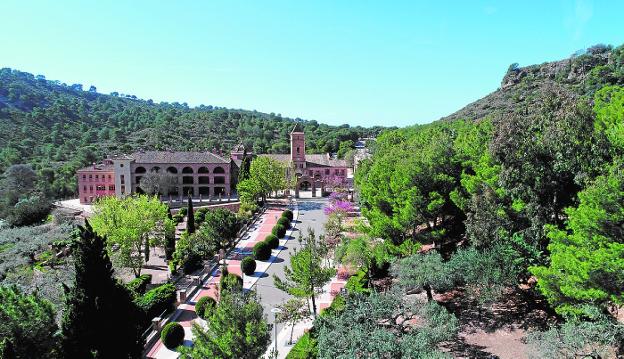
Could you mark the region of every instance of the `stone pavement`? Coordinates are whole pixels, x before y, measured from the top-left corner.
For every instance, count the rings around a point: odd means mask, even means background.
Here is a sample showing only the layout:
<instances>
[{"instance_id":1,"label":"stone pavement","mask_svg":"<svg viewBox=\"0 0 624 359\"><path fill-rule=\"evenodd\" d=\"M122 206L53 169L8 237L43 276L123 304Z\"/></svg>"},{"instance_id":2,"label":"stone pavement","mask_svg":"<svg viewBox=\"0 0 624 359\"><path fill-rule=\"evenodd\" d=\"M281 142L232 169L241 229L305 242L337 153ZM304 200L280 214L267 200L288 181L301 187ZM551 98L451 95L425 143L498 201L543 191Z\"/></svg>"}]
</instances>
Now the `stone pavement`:
<instances>
[{"instance_id":1,"label":"stone pavement","mask_svg":"<svg viewBox=\"0 0 624 359\"><path fill-rule=\"evenodd\" d=\"M239 241L235 248L229 253L226 259L227 268L230 273L241 275L240 260L246 256L251 254L253 246L260 241L264 240L271 232L271 230L281 215L282 209L275 207L270 207L263 215L261 221L255 225L255 228ZM184 345L190 346L192 342L192 334L190 329L194 321L202 322L195 313L194 308L196 301L205 296L218 297L218 285L221 273L218 267L194 296L189 299L184 303L179 305L171 320L178 322L185 328L185 340ZM244 288L250 289L262 278L272 281L267 272L272 264L285 259L279 257L288 242L293 239L292 234L297 223L298 211L295 205L293 209L294 215L293 228L287 231L285 239L280 240L280 247L273 250L271 258L267 261L256 261L257 267L253 276L243 276ZM159 339L147 353L147 358L178 358L178 353L168 350Z\"/></svg>"}]
</instances>

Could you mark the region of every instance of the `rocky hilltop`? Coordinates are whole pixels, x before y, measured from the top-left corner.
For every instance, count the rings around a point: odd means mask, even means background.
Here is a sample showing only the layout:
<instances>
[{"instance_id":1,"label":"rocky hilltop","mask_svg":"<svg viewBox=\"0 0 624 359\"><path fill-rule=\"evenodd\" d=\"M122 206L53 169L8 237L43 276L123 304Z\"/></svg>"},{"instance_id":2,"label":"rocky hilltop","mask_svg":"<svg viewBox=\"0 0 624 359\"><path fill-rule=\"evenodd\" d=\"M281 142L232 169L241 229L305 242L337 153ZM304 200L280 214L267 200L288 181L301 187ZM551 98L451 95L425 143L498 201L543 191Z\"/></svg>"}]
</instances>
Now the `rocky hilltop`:
<instances>
[{"instance_id":1,"label":"rocky hilltop","mask_svg":"<svg viewBox=\"0 0 624 359\"><path fill-rule=\"evenodd\" d=\"M597 89L605 85L614 84L624 84L624 45L616 48L603 45L596 45L584 51L576 53L567 59L535 65L520 67L516 64L512 64L502 79L500 88L488 95L441 119L442 121L461 119L477 120L487 117L496 117L503 116L529 108L546 92L563 93L572 98L590 98Z\"/></svg>"}]
</instances>

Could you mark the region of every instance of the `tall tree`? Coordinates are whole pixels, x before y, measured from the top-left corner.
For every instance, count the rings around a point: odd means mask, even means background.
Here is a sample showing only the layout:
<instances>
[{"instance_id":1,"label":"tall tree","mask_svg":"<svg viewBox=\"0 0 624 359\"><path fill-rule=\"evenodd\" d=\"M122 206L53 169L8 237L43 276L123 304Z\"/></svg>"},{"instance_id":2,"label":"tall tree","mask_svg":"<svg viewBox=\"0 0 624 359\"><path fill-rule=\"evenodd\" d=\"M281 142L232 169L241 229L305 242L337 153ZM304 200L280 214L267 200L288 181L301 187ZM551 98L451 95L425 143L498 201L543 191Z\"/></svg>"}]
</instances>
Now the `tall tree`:
<instances>
[{"instance_id":1,"label":"tall tree","mask_svg":"<svg viewBox=\"0 0 624 359\"><path fill-rule=\"evenodd\" d=\"M262 306L257 300L255 292L244 293L234 285L222 291L219 303L216 307L209 311L205 327L195 323L192 328L194 339L193 348L182 348L182 358L189 358L198 359L202 358L243 359L253 359L260 358L266 350L270 342L270 326L266 321Z\"/></svg>"},{"instance_id":2,"label":"tall tree","mask_svg":"<svg viewBox=\"0 0 624 359\"><path fill-rule=\"evenodd\" d=\"M316 300L316 296L322 288L331 278L336 271L332 268L327 268L322 265L323 260L317 239L313 231L310 228L306 237L301 238L302 244L302 248L294 252L290 259L290 266L284 267L284 279L274 275L274 282L277 288L294 296L302 298L310 298L312 305L312 311L315 317L317 313Z\"/></svg>"},{"instance_id":3,"label":"tall tree","mask_svg":"<svg viewBox=\"0 0 624 359\"><path fill-rule=\"evenodd\" d=\"M143 347L140 324L140 309L132 302L132 296L125 287L114 278L112 264L107 254L105 239L95 233L87 221L84 227L79 227L79 237L75 244L74 255L74 263L75 275L72 288L65 287L65 307L61 325L63 353L66 358L140 358Z\"/></svg>"},{"instance_id":4,"label":"tall tree","mask_svg":"<svg viewBox=\"0 0 624 359\"><path fill-rule=\"evenodd\" d=\"M606 312L612 305L619 306L624 305L624 260L624 240L622 228L624 227L624 165L613 166L608 175L598 177L594 183L579 194L580 205L566 209L568 217L565 229L561 230L554 226L547 226L547 234L551 241L548 248L550 252L550 264L546 266L532 267L532 271L538 279L538 287L559 313L566 314L584 314L588 306L596 306Z\"/></svg>"},{"instance_id":5,"label":"tall tree","mask_svg":"<svg viewBox=\"0 0 624 359\"><path fill-rule=\"evenodd\" d=\"M193 234L195 231L195 221L193 205L192 198L190 194L190 192L188 196L187 209L187 216L186 229L189 234Z\"/></svg>"},{"instance_id":6,"label":"tall tree","mask_svg":"<svg viewBox=\"0 0 624 359\"><path fill-rule=\"evenodd\" d=\"M143 253L149 250L148 245L161 245L164 239L165 228L172 226L167 215L167 205L162 203L158 198L142 195L120 199L113 196L101 198L94 206L94 213L90 220L94 229L99 235L107 237L109 246L115 244L119 246L112 257L120 266L131 269L136 277L140 276L142 267L145 259Z\"/></svg>"},{"instance_id":7,"label":"tall tree","mask_svg":"<svg viewBox=\"0 0 624 359\"><path fill-rule=\"evenodd\" d=\"M51 303L35 294L31 295L24 294L14 287L0 287L0 357L23 359L32 358L61 358L58 336L58 327L55 320L55 312Z\"/></svg>"}]
</instances>

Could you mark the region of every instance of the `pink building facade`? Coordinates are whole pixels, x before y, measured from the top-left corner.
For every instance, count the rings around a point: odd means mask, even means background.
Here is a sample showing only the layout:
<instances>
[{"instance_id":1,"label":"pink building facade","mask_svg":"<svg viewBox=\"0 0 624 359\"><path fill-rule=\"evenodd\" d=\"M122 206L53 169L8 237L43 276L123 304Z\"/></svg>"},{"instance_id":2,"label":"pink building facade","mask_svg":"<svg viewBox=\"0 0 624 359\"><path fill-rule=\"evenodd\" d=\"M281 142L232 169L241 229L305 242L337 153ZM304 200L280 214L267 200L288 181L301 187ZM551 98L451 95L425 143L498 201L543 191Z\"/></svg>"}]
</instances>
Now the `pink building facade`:
<instances>
[{"instance_id":1,"label":"pink building facade","mask_svg":"<svg viewBox=\"0 0 624 359\"><path fill-rule=\"evenodd\" d=\"M295 197L299 197L299 191L304 190L312 190L312 196L316 196L316 190L321 188L321 193L325 192L325 188L330 188L338 186L351 186L352 170L347 164L345 160L334 159L328 154L306 154L305 135L301 127L298 123L293 129L290 135L290 139L291 151L290 155L284 155L274 154L264 155L282 162L286 164L287 168L287 176L291 176L293 170L296 177Z\"/></svg>"},{"instance_id":2,"label":"pink building facade","mask_svg":"<svg viewBox=\"0 0 624 359\"><path fill-rule=\"evenodd\" d=\"M111 195L115 195L116 190L114 177L113 162L110 160L106 160L99 164L94 164L91 166L80 169L77 172L77 178L79 198L81 204L90 204L99 197Z\"/></svg>"}]
</instances>

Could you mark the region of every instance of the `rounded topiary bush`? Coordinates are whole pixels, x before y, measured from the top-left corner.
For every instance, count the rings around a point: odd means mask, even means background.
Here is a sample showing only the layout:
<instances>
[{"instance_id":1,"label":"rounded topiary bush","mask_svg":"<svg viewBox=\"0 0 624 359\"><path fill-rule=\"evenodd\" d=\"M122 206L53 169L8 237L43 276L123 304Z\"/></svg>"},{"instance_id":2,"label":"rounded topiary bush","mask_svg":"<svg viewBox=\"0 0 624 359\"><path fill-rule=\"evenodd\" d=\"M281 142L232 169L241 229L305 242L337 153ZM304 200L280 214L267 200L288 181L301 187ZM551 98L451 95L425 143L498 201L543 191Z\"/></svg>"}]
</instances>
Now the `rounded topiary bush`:
<instances>
[{"instance_id":1,"label":"rounded topiary bush","mask_svg":"<svg viewBox=\"0 0 624 359\"><path fill-rule=\"evenodd\" d=\"M216 301L212 297L206 296L201 298L196 302L195 307L195 311L199 318L206 319L207 315L207 311L215 307L216 305Z\"/></svg>"},{"instance_id":2,"label":"rounded topiary bush","mask_svg":"<svg viewBox=\"0 0 624 359\"><path fill-rule=\"evenodd\" d=\"M281 216L288 219L290 221L292 221L294 217L293 216L293 212L290 210L285 210L282 214Z\"/></svg>"},{"instance_id":3,"label":"rounded topiary bush","mask_svg":"<svg viewBox=\"0 0 624 359\"><path fill-rule=\"evenodd\" d=\"M271 255L271 249L269 245L269 244L264 241L261 241L256 244L253 248L253 254L256 259L261 261L265 261L269 259Z\"/></svg>"},{"instance_id":4,"label":"rounded topiary bush","mask_svg":"<svg viewBox=\"0 0 624 359\"><path fill-rule=\"evenodd\" d=\"M251 256L246 256L241 262L241 270L244 274L248 275L252 275L255 273L256 265L255 259Z\"/></svg>"},{"instance_id":5,"label":"rounded topiary bush","mask_svg":"<svg viewBox=\"0 0 624 359\"><path fill-rule=\"evenodd\" d=\"M179 323L175 322L171 322L166 324L161 333L161 340L166 347L171 350L175 349L183 343L185 334L183 327Z\"/></svg>"},{"instance_id":6,"label":"rounded topiary bush","mask_svg":"<svg viewBox=\"0 0 624 359\"><path fill-rule=\"evenodd\" d=\"M286 233L286 229L283 225L279 224L276 224L273 228L271 233L279 238L283 238L284 237Z\"/></svg>"},{"instance_id":7,"label":"rounded topiary bush","mask_svg":"<svg viewBox=\"0 0 624 359\"><path fill-rule=\"evenodd\" d=\"M278 220L277 224L279 224L283 226L288 229L289 227L290 229L290 220L288 218L282 217Z\"/></svg>"},{"instance_id":8,"label":"rounded topiary bush","mask_svg":"<svg viewBox=\"0 0 624 359\"><path fill-rule=\"evenodd\" d=\"M275 249L279 247L279 238L276 236L272 234L271 234L266 237L265 242L268 244L271 249Z\"/></svg>"}]
</instances>

